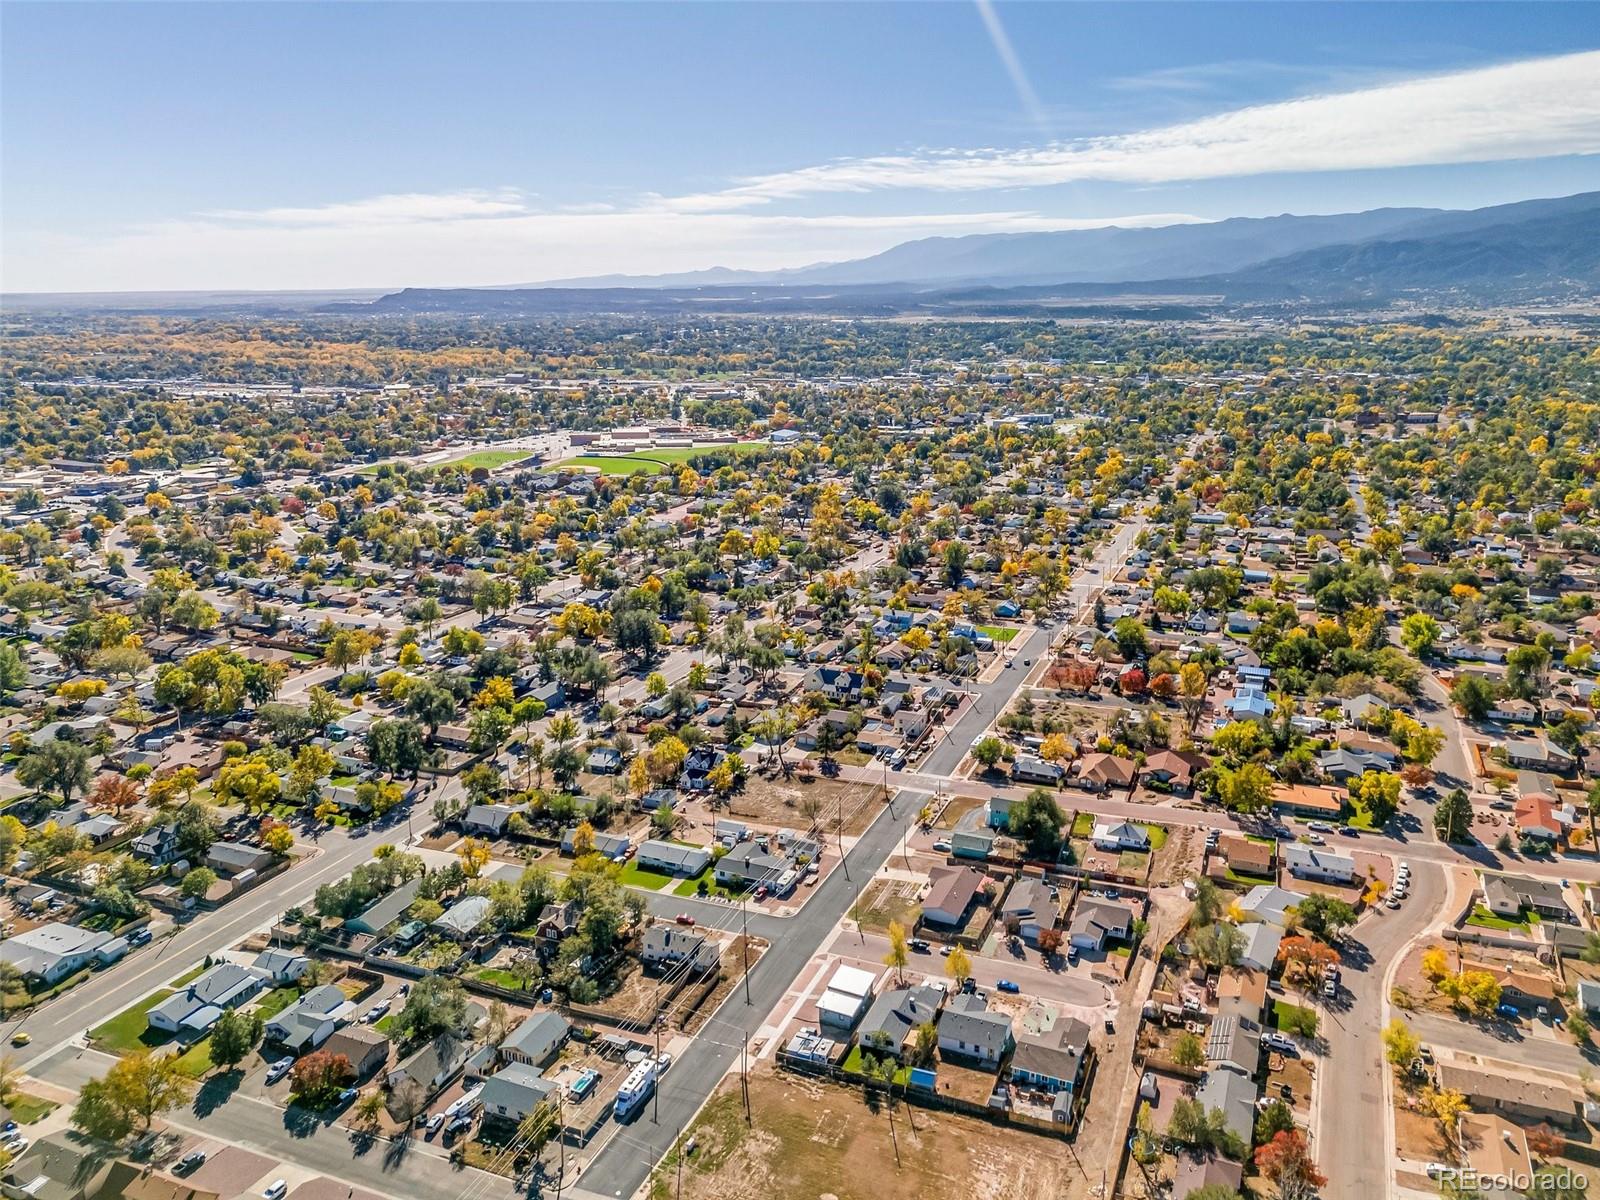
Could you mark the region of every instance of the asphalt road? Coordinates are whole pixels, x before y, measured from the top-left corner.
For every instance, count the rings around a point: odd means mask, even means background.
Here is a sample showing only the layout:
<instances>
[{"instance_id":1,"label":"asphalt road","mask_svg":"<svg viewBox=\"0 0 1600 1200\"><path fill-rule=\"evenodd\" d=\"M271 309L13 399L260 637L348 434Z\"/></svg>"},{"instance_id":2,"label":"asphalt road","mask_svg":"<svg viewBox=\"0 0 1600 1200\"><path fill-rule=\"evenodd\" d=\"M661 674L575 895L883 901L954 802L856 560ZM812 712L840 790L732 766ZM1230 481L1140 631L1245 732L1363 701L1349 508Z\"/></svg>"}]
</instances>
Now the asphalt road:
<instances>
[{"instance_id":1,"label":"asphalt road","mask_svg":"<svg viewBox=\"0 0 1600 1200\"><path fill-rule=\"evenodd\" d=\"M319 885L347 876L355 865L368 858L381 837L351 838L337 829L326 832L313 856L264 883L216 911L194 916L172 936L132 952L123 962L98 973L21 1019L0 1024L0 1038L8 1039L21 1028L31 1034L34 1058L23 1064L28 1067L49 1056L50 1051L96 1025L210 955L232 947L247 934L274 921L285 909L307 900Z\"/></svg>"},{"instance_id":2,"label":"asphalt road","mask_svg":"<svg viewBox=\"0 0 1600 1200\"><path fill-rule=\"evenodd\" d=\"M1397 911L1380 909L1360 922L1348 939L1342 971L1343 994L1337 1004L1321 1007L1321 1034L1326 1046L1320 1065L1318 1124L1313 1150L1330 1181L1327 1195L1373 1197L1387 1196L1389 1168L1384 1151L1388 1127L1383 1081L1384 1061L1381 1039L1386 973L1412 940L1425 930L1448 899L1447 870L1412 857L1410 896Z\"/></svg>"},{"instance_id":3,"label":"asphalt road","mask_svg":"<svg viewBox=\"0 0 1600 1200\"><path fill-rule=\"evenodd\" d=\"M1502 1060L1541 1070L1576 1076L1584 1069L1594 1070L1600 1063L1600 1054L1593 1049L1584 1051L1563 1035L1550 1036L1550 1027L1525 1021L1514 1024L1501 1020L1489 1022L1464 1021L1435 1013L1419 1012L1406 1013L1405 1020L1424 1042L1483 1057Z\"/></svg>"},{"instance_id":4,"label":"asphalt road","mask_svg":"<svg viewBox=\"0 0 1600 1200\"><path fill-rule=\"evenodd\" d=\"M659 1086L658 1114L653 1106L607 1141L577 1181L583 1191L605 1196L629 1196L646 1181L651 1171L740 1057L740 1052L853 903L858 892L896 848L928 797L926 793L900 790L848 852L842 865L822 880L799 913L783 922L782 931L749 975L747 1003L738 992L710 1019ZM922 765L924 774L948 776L1031 673L1025 669L1002 670L993 681L969 683L966 689L973 698ZM1134 523L1104 543L1081 571L1098 586L1129 553L1138 526ZM1046 652L1058 625L1026 628L1007 649L1018 658L1033 658ZM1075 589L1071 597L1078 608L1090 602L1093 588Z\"/></svg>"}]
</instances>

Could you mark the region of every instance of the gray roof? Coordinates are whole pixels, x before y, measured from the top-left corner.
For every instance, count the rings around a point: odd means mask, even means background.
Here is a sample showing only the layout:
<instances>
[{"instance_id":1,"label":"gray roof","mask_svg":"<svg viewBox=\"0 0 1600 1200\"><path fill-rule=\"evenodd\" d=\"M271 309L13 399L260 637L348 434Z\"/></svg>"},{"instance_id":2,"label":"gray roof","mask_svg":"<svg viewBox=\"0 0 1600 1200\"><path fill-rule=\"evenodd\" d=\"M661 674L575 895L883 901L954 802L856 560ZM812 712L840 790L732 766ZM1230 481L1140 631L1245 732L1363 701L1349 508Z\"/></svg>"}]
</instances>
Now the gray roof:
<instances>
[{"instance_id":1,"label":"gray roof","mask_svg":"<svg viewBox=\"0 0 1600 1200\"><path fill-rule=\"evenodd\" d=\"M1208 1071L1194 1096L1206 1110L1219 1109L1223 1114L1226 1127L1248 1147L1253 1135L1257 1086L1251 1078L1227 1066L1218 1066Z\"/></svg>"},{"instance_id":2,"label":"gray roof","mask_svg":"<svg viewBox=\"0 0 1600 1200\"><path fill-rule=\"evenodd\" d=\"M1024 1033L1017 1041L1011 1062L1012 1071L1024 1071L1036 1076L1065 1081L1076 1080L1089 1044L1089 1026L1077 1018L1058 1018L1051 1030L1038 1034Z\"/></svg>"},{"instance_id":3,"label":"gray roof","mask_svg":"<svg viewBox=\"0 0 1600 1200\"><path fill-rule=\"evenodd\" d=\"M509 1034L501 1045L502 1052L515 1051L535 1062L541 1062L550 1056L564 1041L570 1029L568 1022L555 1011L543 1010L530 1015Z\"/></svg>"},{"instance_id":4,"label":"gray roof","mask_svg":"<svg viewBox=\"0 0 1600 1200\"><path fill-rule=\"evenodd\" d=\"M883 1042L897 1051L910 1032L920 1025L935 1021L944 996L944 991L927 986L883 992L870 1007L858 1030L859 1039L863 1042L871 1040Z\"/></svg>"},{"instance_id":5,"label":"gray roof","mask_svg":"<svg viewBox=\"0 0 1600 1200\"><path fill-rule=\"evenodd\" d=\"M938 1029L942 1038L977 1046L984 1057L996 1058L1003 1053L1012 1034L1011 1020L1008 1014L984 1009L980 1000L977 1007L952 1001L939 1016Z\"/></svg>"},{"instance_id":6,"label":"gray roof","mask_svg":"<svg viewBox=\"0 0 1600 1200\"><path fill-rule=\"evenodd\" d=\"M470 895L458 901L432 923L432 927L460 936L471 935L487 918L493 906L488 896Z\"/></svg>"},{"instance_id":7,"label":"gray roof","mask_svg":"<svg viewBox=\"0 0 1600 1200\"><path fill-rule=\"evenodd\" d=\"M538 1109L542 1102L557 1091L557 1085L544 1077L535 1069L521 1063L512 1063L484 1081L480 1101L486 1112L496 1116L520 1120Z\"/></svg>"},{"instance_id":8,"label":"gray roof","mask_svg":"<svg viewBox=\"0 0 1600 1200\"><path fill-rule=\"evenodd\" d=\"M402 884L374 902L356 916L349 919L346 924L358 930L374 933L381 932L399 920L417 897L421 884L421 879L417 878Z\"/></svg>"},{"instance_id":9,"label":"gray roof","mask_svg":"<svg viewBox=\"0 0 1600 1200\"><path fill-rule=\"evenodd\" d=\"M1253 1023L1233 1016L1218 1016L1212 1021L1205 1044L1205 1052L1208 1063L1235 1066L1247 1074L1253 1075L1260 1061L1260 1031Z\"/></svg>"}]
</instances>

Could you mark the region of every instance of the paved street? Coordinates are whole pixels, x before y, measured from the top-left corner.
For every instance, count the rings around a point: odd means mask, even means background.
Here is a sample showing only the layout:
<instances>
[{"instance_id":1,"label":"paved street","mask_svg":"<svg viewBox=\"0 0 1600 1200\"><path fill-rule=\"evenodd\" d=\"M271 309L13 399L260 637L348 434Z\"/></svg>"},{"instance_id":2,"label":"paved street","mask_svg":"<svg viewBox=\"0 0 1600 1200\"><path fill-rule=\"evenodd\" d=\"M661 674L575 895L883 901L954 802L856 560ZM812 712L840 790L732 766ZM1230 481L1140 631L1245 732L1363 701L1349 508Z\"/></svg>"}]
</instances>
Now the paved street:
<instances>
[{"instance_id":1,"label":"paved street","mask_svg":"<svg viewBox=\"0 0 1600 1200\"><path fill-rule=\"evenodd\" d=\"M1330 1182L1329 1195L1376 1198L1388 1194L1389 1167L1382 1149L1389 1133L1383 1081L1384 1061L1381 1040L1387 972L1411 941L1435 922L1448 899L1447 871L1411 856L1411 895L1397 912L1379 908L1359 922L1344 951L1343 982L1345 993L1337 1006L1321 1006L1325 1053L1320 1064L1319 1097L1314 1151Z\"/></svg>"},{"instance_id":2,"label":"paved street","mask_svg":"<svg viewBox=\"0 0 1600 1200\"><path fill-rule=\"evenodd\" d=\"M1527 1067L1575 1076L1584 1069L1594 1070L1600 1063L1600 1056L1593 1048L1583 1052L1565 1035L1553 1033L1552 1027L1535 1022L1470 1022L1435 1013L1413 1012L1405 1015L1406 1021L1423 1041L1489 1059L1501 1060Z\"/></svg>"},{"instance_id":3,"label":"paved street","mask_svg":"<svg viewBox=\"0 0 1600 1200\"><path fill-rule=\"evenodd\" d=\"M22 1019L0 1024L0 1037L8 1038L21 1028L32 1035L35 1058L22 1064L27 1067L49 1055L50 1050L74 1038L211 954L230 948L251 932L269 924L288 907L306 901L319 885L348 876L353 866L369 857L380 837L351 838L336 828L324 834L316 855L273 878L215 912L196 915L174 935L132 953L126 961L98 973Z\"/></svg>"}]
</instances>

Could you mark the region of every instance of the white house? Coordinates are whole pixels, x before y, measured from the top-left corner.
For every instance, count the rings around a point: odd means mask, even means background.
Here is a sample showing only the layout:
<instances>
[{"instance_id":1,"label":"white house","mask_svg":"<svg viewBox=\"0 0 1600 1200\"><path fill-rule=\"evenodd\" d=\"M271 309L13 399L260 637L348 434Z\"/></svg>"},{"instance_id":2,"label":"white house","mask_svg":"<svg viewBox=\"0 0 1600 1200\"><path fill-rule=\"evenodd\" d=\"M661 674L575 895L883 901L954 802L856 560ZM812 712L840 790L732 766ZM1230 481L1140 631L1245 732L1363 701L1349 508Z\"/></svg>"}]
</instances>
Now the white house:
<instances>
[{"instance_id":1,"label":"white house","mask_svg":"<svg viewBox=\"0 0 1600 1200\"><path fill-rule=\"evenodd\" d=\"M842 964L835 971L817 1005L820 1023L845 1030L852 1029L871 1005L877 980L873 973L860 968Z\"/></svg>"},{"instance_id":2,"label":"white house","mask_svg":"<svg viewBox=\"0 0 1600 1200\"><path fill-rule=\"evenodd\" d=\"M1283 854L1284 861L1291 875L1300 878L1325 882L1347 884L1356 878L1356 865L1352 856L1323 848L1295 843L1289 843L1284 847Z\"/></svg>"},{"instance_id":3,"label":"white house","mask_svg":"<svg viewBox=\"0 0 1600 1200\"><path fill-rule=\"evenodd\" d=\"M1112 851L1132 850L1145 851L1149 849L1150 841L1148 832L1142 827L1131 822L1124 821L1117 823L1096 823L1093 829L1091 840L1096 848Z\"/></svg>"}]
</instances>

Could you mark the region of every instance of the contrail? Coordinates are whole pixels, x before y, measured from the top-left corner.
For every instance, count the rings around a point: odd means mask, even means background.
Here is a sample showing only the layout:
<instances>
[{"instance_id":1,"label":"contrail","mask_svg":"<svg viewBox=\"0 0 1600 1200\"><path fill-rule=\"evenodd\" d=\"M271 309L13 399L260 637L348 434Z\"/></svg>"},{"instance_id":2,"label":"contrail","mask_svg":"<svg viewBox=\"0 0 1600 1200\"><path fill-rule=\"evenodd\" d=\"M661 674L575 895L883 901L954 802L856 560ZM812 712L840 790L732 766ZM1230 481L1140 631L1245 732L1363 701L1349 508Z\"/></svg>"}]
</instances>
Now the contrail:
<instances>
[{"instance_id":1,"label":"contrail","mask_svg":"<svg viewBox=\"0 0 1600 1200\"><path fill-rule=\"evenodd\" d=\"M1052 137L1045 111L990 0L973 0L996 52L1011 79L1020 101L1047 141Z\"/></svg>"}]
</instances>

